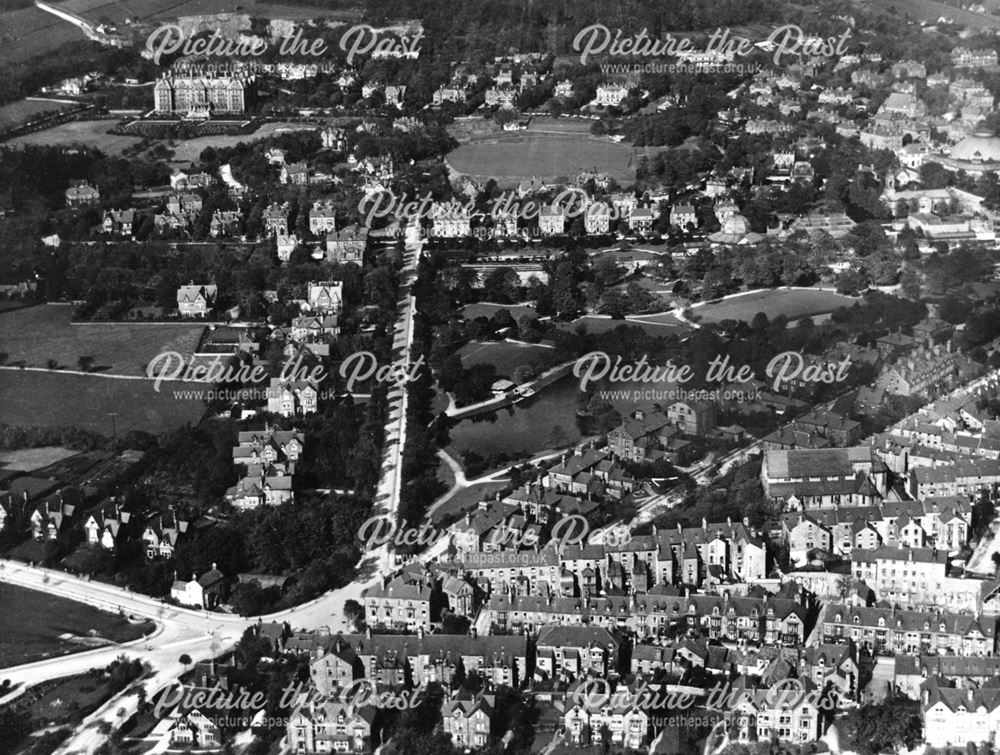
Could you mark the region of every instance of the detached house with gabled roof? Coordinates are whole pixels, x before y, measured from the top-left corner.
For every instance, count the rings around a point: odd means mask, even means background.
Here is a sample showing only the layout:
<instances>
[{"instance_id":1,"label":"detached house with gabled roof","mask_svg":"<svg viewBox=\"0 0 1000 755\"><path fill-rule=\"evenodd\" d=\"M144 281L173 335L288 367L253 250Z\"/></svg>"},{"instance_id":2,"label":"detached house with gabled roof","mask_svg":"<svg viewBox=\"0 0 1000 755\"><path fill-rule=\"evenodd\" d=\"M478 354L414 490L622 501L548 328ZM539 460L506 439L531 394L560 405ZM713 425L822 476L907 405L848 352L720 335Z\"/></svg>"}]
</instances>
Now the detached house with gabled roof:
<instances>
[{"instance_id":1,"label":"detached house with gabled roof","mask_svg":"<svg viewBox=\"0 0 1000 755\"><path fill-rule=\"evenodd\" d=\"M268 234L277 235L288 235L288 219L290 212L290 204L286 202L282 204L273 203L266 208L262 214L265 229Z\"/></svg>"},{"instance_id":2,"label":"detached house with gabled roof","mask_svg":"<svg viewBox=\"0 0 1000 755\"><path fill-rule=\"evenodd\" d=\"M277 506L294 500L292 477L284 469L251 465L248 469L247 476L239 480L236 485L227 490L225 497L236 509L245 510L256 508L262 505Z\"/></svg>"},{"instance_id":3,"label":"detached house with gabled roof","mask_svg":"<svg viewBox=\"0 0 1000 755\"><path fill-rule=\"evenodd\" d=\"M369 231L368 227L352 224L339 231L327 234L325 242L327 255L327 260L331 262L363 262L364 255L367 245Z\"/></svg>"},{"instance_id":4,"label":"detached house with gabled roof","mask_svg":"<svg viewBox=\"0 0 1000 755\"><path fill-rule=\"evenodd\" d=\"M207 610L216 607L222 600L224 585L224 575L217 569L217 565L213 563L212 569L206 572L200 577L193 576L190 581L175 580L171 589L171 597L181 605L201 607Z\"/></svg>"},{"instance_id":5,"label":"detached house with gabled roof","mask_svg":"<svg viewBox=\"0 0 1000 755\"><path fill-rule=\"evenodd\" d=\"M305 434L298 430L282 430L268 427L263 430L241 431L238 435L238 445L233 448L233 460L235 464L250 465L269 465L286 461L294 465L305 449Z\"/></svg>"},{"instance_id":6,"label":"detached house with gabled roof","mask_svg":"<svg viewBox=\"0 0 1000 755\"><path fill-rule=\"evenodd\" d=\"M154 515L147 522L142 537L147 559L171 557L180 538L188 533L190 524L187 518L179 515L171 509Z\"/></svg>"},{"instance_id":7,"label":"detached house with gabled roof","mask_svg":"<svg viewBox=\"0 0 1000 755\"><path fill-rule=\"evenodd\" d=\"M110 234L112 233L124 236L132 236L136 212L132 209L124 210L106 210L103 217L102 228L103 233Z\"/></svg>"},{"instance_id":8,"label":"detached house with gabled roof","mask_svg":"<svg viewBox=\"0 0 1000 755\"><path fill-rule=\"evenodd\" d=\"M697 226L697 215L694 207L689 204L679 204L672 206L670 214L670 225L677 228L686 229L689 225L693 226Z\"/></svg>"},{"instance_id":9,"label":"detached house with gabled roof","mask_svg":"<svg viewBox=\"0 0 1000 755\"><path fill-rule=\"evenodd\" d=\"M150 733L150 738L159 738L162 747L165 742L165 750L171 748L188 750L194 748L209 752L219 752L222 748L222 737L218 725L210 718L197 709L182 711L178 708L156 726Z\"/></svg>"},{"instance_id":10,"label":"detached house with gabled roof","mask_svg":"<svg viewBox=\"0 0 1000 755\"><path fill-rule=\"evenodd\" d=\"M309 212L309 228L311 233L316 236L320 236L325 234L334 232L336 229L336 215L332 201L328 200L322 200L315 203Z\"/></svg>"},{"instance_id":11,"label":"detached house with gabled roof","mask_svg":"<svg viewBox=\"0 0 1000 755\"><path fill-rule=\"evenodd\" d=\"M72 488L68 488L46 498L38 504L30 517L32 536L36 541L56 540L61 532L69 526L70 522L81 502L81 497L78 490Z\"/></svg>"},{"instance_id":12,"label":"detached house with gabled roof","mask_svg":"<svg viewBox=\"0 0 1000 755\"><path fill-rule=\"evenodd\" d=\"M100 200L100 194L99 190L84 180L73 181L65 193L66 202L69 207L80 207L98 204Z\"/></svg>"},{"instance_id":13,"label":"detached house with gabled roof","mask_svg":"<svg viewBox=\"0 0 1000 755\"><path fill-rule=\"evenodd\" d=\"M120 503L109 499L85 518L83 525L87 544L94 546L99 546L107 550L113 550L119 545L125 534L123 527L129 523L131 516L130 512L123 510Z\"/></svg>"},{"instance_id":14,"label":"detached house with gabled roof","mask_svg":"<svg viewBox=\"0 0 1000 755\"><path fill-rule=\"evenodd\" d=\"M267 411L285 417L297 416L314 413L318 410L318 403L319 393L318 386L313 380L284 380L280 378L272 378L266 394L267 398Z\"/></svg>"},{"instance_id":15,"label":"detached house with gabled roof","mask_svg":"<svg viewBox=\"0 0 1000 755\"><path fill-rule=\"evenodd\" d=\"M309 282L307 290L307 304L306 309L311 313L337 314L343 309L343 281L322 281L320 282Z\"/></svg>"},{"instance_id":16,"label":"detached house with gabled roof","mask_svg":"<svg viewBox=\"0 0 1000 755\"><path fill-rule=\"evenodd\" d=\"M213 284L198 285L192 284L182 286L178 289L177 296L178 310L181 317L205 317L214 308L217 295L217 286Z\"/></svg>"},{"instance_id":17,"label":"detached house with gabled roof","mask_svg":"<svg viewBox=\"0 0 1000 755\"><path fill-rule=\"evenodd\" d=\"M483 749L489 744L496 696L481 692L473 693L466 689L461 688L444 697L441 704L442 726L444 733L450 736L455 747L460 748Z\"/></svg>"}]
</instances>

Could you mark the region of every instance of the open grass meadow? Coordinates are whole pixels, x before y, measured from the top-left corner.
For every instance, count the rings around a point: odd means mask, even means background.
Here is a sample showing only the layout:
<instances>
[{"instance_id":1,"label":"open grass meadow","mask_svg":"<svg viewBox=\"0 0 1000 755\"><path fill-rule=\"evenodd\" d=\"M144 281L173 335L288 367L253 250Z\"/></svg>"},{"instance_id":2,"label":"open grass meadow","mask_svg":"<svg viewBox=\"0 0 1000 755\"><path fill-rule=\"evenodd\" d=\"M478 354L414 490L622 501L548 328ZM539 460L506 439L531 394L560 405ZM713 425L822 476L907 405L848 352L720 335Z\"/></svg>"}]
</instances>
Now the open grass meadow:
<instances>
[{"instance_id":1,"label":"open grass meadow","mask_svg":"<svg viewBox=\"0 0 1000 755\"><path fill-rule=\"evenodd\" d=\"M0 452L0 466L5 470L28 472L47 467L79 454L77 451L57 446L48 446L36 448L29 448Z\"/></svg>"},{"instance_id":2,"label":"open grass meadow","mask_svg":"<svg viewBox=\"0 0 1000 755\"><path fill-rule=\"evenodd\" d=\"M104 374L143 376L147 364L162 352L173 351L187 358L193 354L206 327L202 324L181 322L165 324L115 323L88 323L72 324L74 307L58 305L41 305L0 314L0 351L7 354L6 365L46 368L50 359L63 369L78 370L80 357L93 357L92 371Z\"/></svg>"},{"instance_id":3,"label":"open grass meadow","mask_svg":"<svg viewBox=\"0 0 1000 755\"><path fill-rule=\"evenodd\" d=\"M467 369L477 364L492 364L499 375L511 375L519 365L538 365L553 351L545 346L530 344L525 344L502 341L500 342L474 342L467 344L460 349L458 353L462 361L463 367Z\"/></svg>"},{"instance_id":4,"label":"open grass meadow","mask_svg":"<svg viewBox=\"0 0 1000 755\"><path fill-rule=\"evenodd\" d=\"M148 630L150 625L133 623L124 618L78 602L2 582L0 586L0 668L4 668L80 651L100 640L116 643L142 638L144 626Z\"/></svg>"},{"instance_id":5,"label":"open grass meadow","mask_svg":"<svg viewBox=\"0 0 1000 755\"><path fill-rule=\"evenodd\" d=\"M114 120L72 120L52 127L11 138L7 143L13 145L41 145L45 146L58 145L80 145L98 149L109 155L120 154L127 148L142 140L136 136L112 134L107 132L116 124Z\"/></svg>"},{"instance_id":6,"label":"open grass meadow","mask_svg":"<svg viewBox=\"0 0 1000 755\"><path fill-rule=\"evenodd\" d=\"M151 380L130 380L44 371L25 371L14 369L0 369L0 405L4 422L15 426L78 427L108 436L116 431L119 437L133 430L157 434L188 423L196 423L206 414L202 391L210 386L166 380L157 393Z\"/></svg>"},{"instance_id":7,"label":"open grass meadow","mask_svg":"<svg viewBox=\"0 0 1000 755\"><path fill-rule=\"evenodd\" d=\"M750 323L758 312L764 312L770 320L782 314L790 320L806 317L831 313L843 306L853 306L859 299L827 290L817 289L771 289L751 292L722 300L698 305L692 308L692 315L699 321L718 323L726 319L741 320Z\"/></svg>"},{"instance_id":8,"label":"open grass meadow","mask_svg":"<svg viewBox=\"0 0 1000 755\"><path fill-rule=\"evenodd\" d=\"M154 24L188 16L208 16L227 13L248 18L240 27L249 29L249 17L255 17L304 21L317 18L325 18L350 22L359 19L359 10L331 10L312 5L298 5L293 2L268 2L264 0L133 0L55 0L56 4L95 23L109 23L125 29L126 18L138 23ZM28 3L26 8L21 1L0 6L6 9L0 11L0 63L22 61L33 56L55 52L61 45L85 39L83 32L71 24Z\"/></svg>"},{"instance_id":9,"label":"open grass meadow","mask_svg":"<svg viewBox=\"0 0 1000 755\"><path fill-rule=\"evenodd\" d=\"M467 305L462 309L462 315L467 319L475 319L479 317L485 317L488 319L497 313L503 310L507 310L516 321L525 316L535 319L539 316L533 307L525 305L508 305L480 302Z\"/></svg>"},{"instance_id":10,"label":"open grass meadow","mask_svg":"<svg viewBox=\"0 0 1000 755\"><path fill-rule=\"evenodd\" d=\"M690 330L690 326L682 322L670 313L662 313L657 315L639 316L628 319L613 319L609 317L584 316L567 323L560 323L559 327L565 330L574 331L578 328L583 328L589 333L598 334L613 330L620 326L637 327L641 329L651 336L682 335Z\"/></svg>"},{"instance_id":11,"label":"open grass meadow","mask_svg":"<svg viewBox=\"0 0 1000 755\"><path fill-rule=\"evenodd\" d=\"M0 107L0 127L5 127L15 125L30 120L34 117L46 113L51 113L68 109L70 105L53 101L19 100Z\"/></svg>"}]
</instances>

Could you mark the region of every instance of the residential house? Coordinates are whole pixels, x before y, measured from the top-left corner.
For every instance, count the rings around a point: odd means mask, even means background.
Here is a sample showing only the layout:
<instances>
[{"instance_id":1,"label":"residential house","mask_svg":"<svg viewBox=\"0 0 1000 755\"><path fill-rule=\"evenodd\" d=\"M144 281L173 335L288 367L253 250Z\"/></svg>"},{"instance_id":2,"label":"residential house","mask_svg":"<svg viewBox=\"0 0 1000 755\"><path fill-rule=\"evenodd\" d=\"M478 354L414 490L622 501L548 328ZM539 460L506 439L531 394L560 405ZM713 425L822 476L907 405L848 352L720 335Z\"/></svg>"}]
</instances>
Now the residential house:
<instances>
[{"instance_id":1,"label":"residential house","mask_svg":"<svg viewBox=\"0 0 1000 755\"><path fill-rule=\"evenodd\" d=\"M298 162L296 163L284 163L282 164L279 176L280 183L288 185L305 185L309 183L309 176L308 167L305 162Z\"/></svg>"},{"instance_id":2,"label":"residential house","mask_svg":"<svg viewBox=\"0 0 1000 755\"><path fill-rule=\"evenodd\" d=\"M176 709L150 732L150 739L159 739L164 751L171 750L185 750L222 751L222 733L217 724L209 717L197 709L183 711Z\"/></svg>"},{"instance_id":3,"label":"residential house","mask_svg":"<svg viewBox=\"0 0 1000 755\"><path fill-rule=\"evenodd\" d=\"M716 425L715 405L707 401L693 400L695 401L676 401L667 407L666 414L668 421L686 435L707 435Z\"/></svg>"},{"instance_id":4,"label":"residential house","mask_svg":"<svg viewBox=\"0 0 1000 755\"><path fill-rule=\"evenodd\" d=\"M556 624L544 626L539 630L536 642L536 676L543 679L561 679L571 681L584 676L606 677L617 672L619 644L607 630L601 627L565 626Z\"/></svg>"},{"instance_id":5,"label":"residential house","mask_svg":"<svg viewBox=\"0 0 1000 755\"><path fill-rule=\"evenodd\" d=\"M171 588L171 598L181 605L203 608L209 610L216 607L222 600L224 585L224 576L213 562L212 569L206 572L201 577L193 576L190 581L175 580Z\"/></svg>"},{"instance_id":6,"label":"residential house","mask_svg":"<svg viewBox=\"0 0 1000 755\"><path fill-rule=\"evenodd\" d=\"M414 630L418 628L430 630L432 588L425 580L415 583L408 582L402 576L391 579L383 578L382 582L366 589L362 594L366 615L366 621L372 626L386 626Z\"/></svg>"},{"instance_id":7,"label":"residential house","mask_svg":"<svg viewBox=\"0 0 1000 755\"><path fill-rule=\"evenodd\" d=\"M189 519L178 515L171 510L153 515L147 522L142 537L145 550L145 554L148 559L172 557L178 542L182 536L188 533L190 524Z\"/></svg>"},{"instance_id":8,"label":"residential house","mask_svg":"<svg viewBox=\"0 0 1000 755\"><path fill-rule=\"evenodd\" d=\"M269 387L266 393L267 401L267 411L286 417L296 416L314 413L318 410L318 400L319 394L318 387L313 380L284 380L280 378L271 378Z\"/></svg>"},{"instance_id":9,"label":"residential house","mask_svg":"<svg viewBox=\"0 0 1000 755\"><path fill-rule=\"evenodd\" d=\"M213 284L198 285L192 284L184 285L179 288L177 294L178 311L181 317L205 317L214 308L217 294L217 286Z\"/></svg>"},{"instance_id":10,"label":"residential house","mask_svg":"<svg viewBox=\"0 0 1000 755\"><path fill-rule=\"evenodd\" d=\"M623 686L618 688L614 696L603 703L591 699L582 683L569 691L567 699L568 704L562 719L564 741L572 747L599 747L607 736L610 746L628 751L645 751L648 746L649 715L640 704L637 695L630 695L631 689Z\"/></svg>"},{"instance_id":11,"label":"residential house","mask_svg":"<svg viewBox=\"0 0 1000 755\"><path fill-rule=\"evenodd\" d=\"M288 202L280 204L273 203L263 210L262 216L266 233L273 235L288 235L288 219L290 212L290 206Z\"/></svg>"},{"instance_id":12,"label":"residential house","mask_svg":"<svg viewBox=\"0 0 1000 755\"><path fill-rule=\"evenodd\" d=\"M625 86L615 83L605 83L597 86L595 102L598 106L607 107L619 107L628 95L628 90Z\"/></svg>"},{"instance_id":13,"label":"residential house","mask_svg":"<svg viewBox=\"0 0 1000 755\"><path fill-rule=\"evenodd\" d=\"M307 305L305 309L309 312L323 314L339 314L343 308L343 281L321 281L319 282L309 282L307 290Z\"/></svg>"},{"instance_id":14,"label":"residential house","mask_svg":"<svg viewBox=\"0 0 1000 755\"><path fill-rule=\"evenodd\" d=\"M697 226L697 215L693 206L688 204L681 204L672 206L670 216L670 225L676 228L685 229L689 226Z\"/></svg>"},{"instance_id":15,"label":"residential house","mask_svg":"<svg viewBox=\"0 0 1000 755\"><path fill-rule=\"evenodd\" d=\"M923 719L923 738L930 747L945 750L956 748L978 750L977 746L988 747L1000 736L1000 688L994 678L981 688L948 686L946 682L931 677L925 682L921 691L921 711Z\"/></svg>"},{"instance_id":16,"label":"residential house","mask_svg":"<svg viewBox=\"0 0 1000 755\"><path fill-rule=\"evenodd\" d=\"M100 191L85 180L73 181L66 190L65 194L67 206L72 207L80 207L94 205L100 203Z\"/></svg>"},{"instance_id":17,"label":"residential house","mask_svg":"<svg viewBox=\"0 0 1000 755\"><path fill-rule=\"evenodd\" d=\"M326 256L328 261L341 263L346 262L362 263L367 243L369 232L367 227L351 224L340 231L328 234L326 238Z\"/></svg>"},{"instance_id":18,"label":"residential house","mask_svg":"<svg viewBox=\"0 0 1000 755\"><path fill-rule=\"evenodd\" d=\"M130 512L123 510L120 504L110 501L103 504L87 516L83 524L86 542L93 546L99 546L107 550L114 550L124 536L123 526L129 523L131 516Z\"/></svg>"},{"instance_id":19,"label":"residential house","mask_svg":"<svg viewBox=\"0 0 1000 755\"><path fill-rule=\"evenodd\" d=\"M445 696L441 705L442 727L445 734L450 736L455 748L476 750L485 748L490 740L492 721L494 715L495 697L491 694L486 694L481 691L476 693L461 688Z\"/></svg>"},{"instance_id":20,"label":"residential house","mask_svg":"<svg viewBox=\"0 0 1000 755\"><path fill-rule=\"evenodd\" d=\"M349 753L360 755L372 752L371 729L377 711L373 705L358 706L341 700L325 697L319 700L311 699L295 709L288 719L286 726L286 739L290 753L297 755L325 755L329 753Z\"/></svg>"},{"instance_id":21,"label":"residential house","mask_svg":"<svg viewBox=\"0 0 1000 755\"><path fill-rule=\"evenodd\" d=\"M215 209L210 222L209 234L214 238L233 235L234 233L238 232L241 226L243 216L241 210L225 210Z\"/></svg>"},{"instance_id":22,"label":"residential house","mask_svg":"<svg viewBox=\"0 0 1000 755\"><path fill-rule=\"evenodd\" d=\"M543 236L560 235L565 233L565 210L561 206L551 205L544 205L539 212L539 231Z\"/></svg>"},{"instance_id":23,"label":"residential house","mask_svg":"<svg viewBox=\"0 0 1000 755\"><path fill-rule=\"evenodd\" d=\"M126 210L106 210L103 217L102 226L102 231L107 234L116 234L124 236L132 236L135 219L135 212L132 208Z\"/></svg>"},{"instance_id":24,"label":"residential house","mask_svg":"<svg viewBox=\"0 0 1000 755\"><path fill-rule=\"evenodd\" d=\"M320 236L336 232L336 216L333 204L330 200L316 202L309 211L309 226L310 232L315 236Z\"/></svg>"},{"instance_id":25,"label":"residential house","mask_svg":"<svg viewBox=\"0 0 1000 755\"><path fill-rule=\"evenodd\" d=\"M995 653L996 627L996 615L980 616L938 611L914 611L891 608L867 607L830 603L825 606L819 621L822 643L844 643L852 640L857 646L879 655L914 654L949 654L966 656L989 655Z\"/></svg>"}]
</instances>

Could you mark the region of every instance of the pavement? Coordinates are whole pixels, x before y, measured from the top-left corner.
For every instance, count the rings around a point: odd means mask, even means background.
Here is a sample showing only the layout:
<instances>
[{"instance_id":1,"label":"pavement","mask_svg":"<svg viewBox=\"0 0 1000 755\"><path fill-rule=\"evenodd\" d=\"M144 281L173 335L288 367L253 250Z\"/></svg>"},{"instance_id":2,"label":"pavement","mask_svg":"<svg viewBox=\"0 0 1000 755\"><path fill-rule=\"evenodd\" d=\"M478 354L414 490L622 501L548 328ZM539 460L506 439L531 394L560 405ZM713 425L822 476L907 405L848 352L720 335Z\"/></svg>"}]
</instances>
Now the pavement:
<instances>
[{"instance_id":1,"label":"pavement","mask_svg":"<svg viewBox=\"0 0 1000 755\"><path fill-rule=\"evenodd\" d=\"M392 521L397 521L402 482L402 455L406 440L406 422L408 403L408 391L406 382L392 383L388 391L388 416L380 478L377 488L372 516L383 516ZM413 319L416 308L415 298L409 293L416 276L416 270L423 246L417 225L412 224L407 227L404 251L404 263L401 272L400 288L403 295L398 304L398 315L394 331L392 352L397 374L408 374L413 342ZM382 571L392 571L394 567L389 546L382 546L377 550Z\"/></svg>"},{"instance_id":2,"label":"pavement","mask_svg":"<svg viewBox=\"0 0 1000 755\"><path fill-rule=\"evenodd\" d=\"M366 554L358 565L359 577L352 583L299 606L258 618L180 608L150 597L110 585L0 558L0 581L54 594L115 612L154 620L158 626L150 636L134 641L0 670L0 680L9 679L16 689L5 699L14 699L28 687L50 679L80 674L107 666L123 653L146 663L151 671L143 682L148 698L171 684L186 670L179 660L185 654L194 662L210 659L236 643L247 628L259 621L288 622L294 631L347 631L342 606L349 599L360 601L362 593L391 569L391 555L386 545ZM395 384L390 387L384 458L373 513L396 517L402 482L399 474L406 434L407 385ZM137 709L139 699L133 694L116 696L85 720L69 740L56 751L58 755L91 755L108 737L99 732L105 722L118 729ZM401 281L402 295L393 340L393 360L402 367L408 366L412 345L415 302L410 293L422 247L417 227L408 228ZM445 537L421 558L439 557L448 544Z\"/></svg>"}]
</instances>

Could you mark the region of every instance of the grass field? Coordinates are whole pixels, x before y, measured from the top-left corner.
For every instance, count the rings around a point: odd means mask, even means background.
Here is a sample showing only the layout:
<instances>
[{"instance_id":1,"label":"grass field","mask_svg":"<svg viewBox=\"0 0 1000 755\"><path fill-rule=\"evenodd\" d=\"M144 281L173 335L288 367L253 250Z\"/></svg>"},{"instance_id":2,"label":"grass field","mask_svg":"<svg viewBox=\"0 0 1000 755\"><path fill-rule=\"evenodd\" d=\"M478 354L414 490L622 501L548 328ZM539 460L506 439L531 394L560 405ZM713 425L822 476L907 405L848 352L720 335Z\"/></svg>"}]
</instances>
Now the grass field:
<instances>
[{"instance_id":1,"label":"grass field","mask_svg":"<svg viewBox=\"0 0 1000 755\"><path fill-rule=\"evenodd\" d=\"M66 639L60 639L61 635L102 638L110 642L125 642L143 637L143 625L130 623L124 618L78 602L4 583L0 585L0 669L86 649L86 644Z\"/></svg>"},{"instance_id":2,"label":"grass field","mask_svg":"<svg viewBox=\"0 0 1000 755\"><path fill-rule=\"evenodd\" d=\"M53 359L63 368L77 370L80 357L89 356L94 358L93 372L138 376L145 375L145 365L161 352L175 351L188 358L198 345L204 326L192 323L164 324L71 324L74 308L60 305L43 305L0 314L0 351L6 352L8 365L31 367L46 367L48 360Z\"/></svg>"},{"instance_id":3,"label":"grass field","mask_svg":"<svg viewBox=\"0 0 1000 755\"><path fill-rule=\"evenodd\" d=\"M233 146L241 142L247 143L266 138L279 131L298 130L315 130L316 126L279 122L263 124L258 130L251 134L235 135L215 135L199 137L184 141L178 142L174 149L173 162L183 162L192 163L198 161L201 153L207 147L224 147Z\"/></svg>"},{"instance_id":4,"label":"grass field","mask_svg":"<svg viewBox=\"0 0 1000 755\"><path fill-rule=\"evenodd\" d=\"M480 364L493 364L498 374L509 376L519 365L536 365L549 354L552 350L540 345L529 345L506 342L472 342L461 348L458 353L465 368Z\"/></svg>"},{"instance_id":5,"label":"grass field","mask_svg":"<svg viewBox=\"0 0 1000 755\"><path fill-rule=\"evenodd\" d=\"M636 176L631 146L585 137L535 135L500 138L462 145L447 156L448 164L458 173L485 178L495 178L500 185L508 185L530 177L551 179L574 176L584 170L595 169L610 174L623 184L631 184Z\"/></svg>"},{"instance_id":6,"label":"grass field","mask_svg":"<svg viewBox=\"0 0 1000 755\"><path fill-rule=\"evenodd\" d=\"M857 298L846 296L832 291L817 289L802 290L771 289L752 292L716 302L698 305L692 308L693 315L700 321L716 323L728 319L750 322L758 312L763 312L771 319L783 314L790 320L810 316L830 313L842 306L850 306L857 302Z\"/></svg>"},{"instance_id":7,"label":"grass field","mask_svg":"<svg viewBox=\"0 0 1000 755\"><path fill-rule=\"evenodd\" d=\"M82 145L99 149L107 154L118 154L139 141L141 137L106 133L116 122L107 120L80 120L60 124L51 128L18 136L10 140L9 144L52 145L59 144ZM207 147L233 146L241 142L250 142L263 139L281 130L304 129L301 124L277 122L265 124L255 132L251 134L205 136L177 142L173 149L173 162L188 163L197 161L202 151ZM306 130L316 128L310 125Z\"/></svg>"},{"instance_id":8,"label":"grass field","mask_svg":"<svg viewBox=\"0 0 1000 755\"><path fill-rule=\"evenodd\" d=\"M116 124L111 120L81 120L67 122L53 127L15 137L6 143L14 145L80 145L99 149L107 154L118 154L141 139L135 136L118 135L106 133Z\"/></svg>"},{"instance_id":9,"label":"grass field","mask_svg":"<svg viewBox=\"0 0 1000 755\"><path fill-rule=\"evenodd\" d=\"M933 0L908 0L904 3L900 3L893 0L872 0L863 4L870 9L877 8L912 21L923 21L934 23L941 17L951 19L955 24L967 26L973 29L988 28L1000 28L1000 18L986 14L978 13Z\"/></svg>"},{"instance_id":10,"label":"grass field","mask_svg":"<svg viewBox=\"0 0 1000 755\"><path fill-rule=\"evenodd\" d=\"M55 427L74 426L109 436L115 428L119 437L132 430L160 433L188 422L195 423L206 413L202 398L191 398L189 394L175 395L175 391L198 390L209 386L174 381L162 383L160 392L154 391L153 381L112 379L95 376L2 369L0 373L0 406L4 407L3 420L11 425Z\"/></svg>"},{"instance_id":11,"label":"grass field","mask_svg":"<svg viewBox=\"0 0 1000 755\"><path fill-rule=\"evenodd\" d=\"M559 327L565 330L574 330L582 325L588 333L602 333L613 330L619 326L638 327L653 336L663 336L673 334L681 335L689 330L689 326L679 321L672 315L668 313L659 315L643 316L643 320L625 320L588 316L581 317L569 323L561 323Z\"/></svg>"},{"instance_id":12,"label":"grass field","mask_svg":"<svg viewBox=\"0 0 1000 755\"><path fill-rule=\"evenodd\" d=\"M31 448L0 452L0 468L25 472L29 472L49 466L70 457L78 455L78 451L55 446Z\"/></svg>"},{"instance_id":13,"label":"grass field","mask_svg":"<svg viewBox=\"0 0 1000 755\"><path fill-rule=\"evenodd\" d=\"M60 111L70 107L68 104L48 101L19 100L0 107L0 126L7 126L16 124L26 121L39 114Z\"/></svg>"},{"instance_id":14,"label":"grass field","mask_svg":"<svg viewBox=\"0 0 1000 755\"><path fill-rule=\"evenodd\" d=\"M313 6L298 6L293 3L271 3L254 0L136 0L70 0L57 4L94 22L108 22L121 26L126 19L138 21L167 21L181 16L204 15L238 11L242 15L278 19L305 20L317 18L332 18L348 21L358 18L358 12L350 9L333 11ZM85 39L83 32L68 22L33 6L0 13L0 62L21 60L56 50L65 43Z\"/></svg>"},{"instance_id":15,"label":"grass field","mask_svg":"<svg viewBox=\"0 0 1000 755\"><path fill-rule=\"evenodd\" d=\"M533 319L538 317L537 313L533 307L521 305L506 305L487 303L476 303L468 305L461 310L462 315L467 319L474 319L482 316L488 319L498 312L506 309L516 321L520 318L526 316L533 318Z\"/></svg>"}]
</instances>

